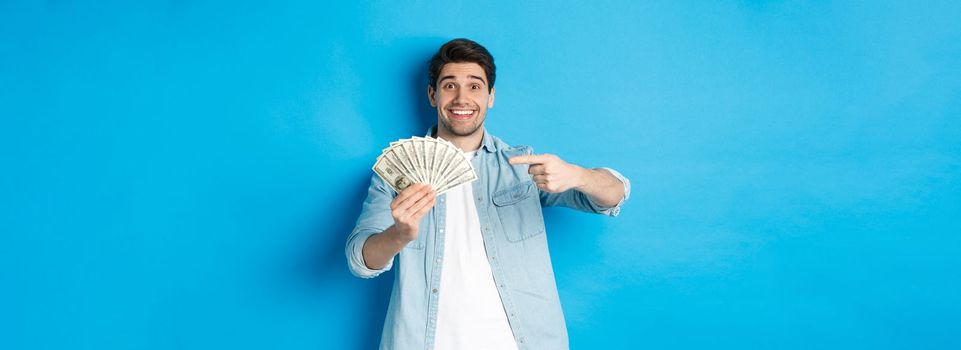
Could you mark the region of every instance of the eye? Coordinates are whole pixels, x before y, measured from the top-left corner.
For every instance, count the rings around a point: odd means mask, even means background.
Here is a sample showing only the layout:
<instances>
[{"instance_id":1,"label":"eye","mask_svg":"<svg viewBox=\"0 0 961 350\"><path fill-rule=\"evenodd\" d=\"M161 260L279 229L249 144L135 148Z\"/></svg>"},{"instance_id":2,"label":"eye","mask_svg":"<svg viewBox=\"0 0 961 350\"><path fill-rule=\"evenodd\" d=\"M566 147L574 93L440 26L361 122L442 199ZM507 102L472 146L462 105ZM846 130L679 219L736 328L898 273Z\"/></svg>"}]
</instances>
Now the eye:
<instances>
[{"instance_id":1,"label":"eye","mask_svg":"<svg viewBox=\"0 0 961 350\"><path fill-rule=\"evenodd\" d=\"M474 84L471 86L473 90L477 90L480 89L480 85L476 84Z\"/></svg>"},{"instance_id":2,"label":"eye","mask_svg":"<svg viewBox=\"0 0 961 350\"><path fill-rule=\"evenodd\" d=\"M448 83L444 85L444 88L448 89L452 89L454 86L454 84L452 83Z\"/></svg>"}]
</instances>

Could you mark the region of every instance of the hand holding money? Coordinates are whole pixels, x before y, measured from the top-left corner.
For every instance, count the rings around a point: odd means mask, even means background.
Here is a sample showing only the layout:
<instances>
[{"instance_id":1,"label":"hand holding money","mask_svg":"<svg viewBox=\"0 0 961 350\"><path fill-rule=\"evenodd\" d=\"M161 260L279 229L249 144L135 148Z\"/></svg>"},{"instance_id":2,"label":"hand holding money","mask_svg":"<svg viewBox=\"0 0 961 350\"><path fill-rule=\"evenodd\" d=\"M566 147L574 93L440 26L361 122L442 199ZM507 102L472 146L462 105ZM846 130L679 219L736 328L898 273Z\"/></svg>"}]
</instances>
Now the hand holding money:
<instances>
[{"instance_id":1,"label":"hand holding money","mask_svg":"<svg viewBox=\"0 0 961 350\"><path fill-rule=\"evenodd\" d=\"M384 149L376 161L372 169L381 178L396 192L400 193L414 183L422 183L430 185L436 192L438 196L451 189L478 179L470 160L461 150L451 143L441 138L431 138L413 137L392 142L389 147Z\"/></svg>"},{"instance_id":2,"label":"hand holding money","mask_svg":"<svg viewBox=\"0 0 961 350\"><path fill-rule=\"evenodd\" d=\"M541 155L531 155L511 157L508 162L515 165L520 164L529 164L528 173L532 175L533 181L538 188L546 192L555 193L563 192L573 188L582 186L585 182L585 169L579 166L565 162L556 155L546 154Z\"/></svg>"},{"instance_id":3,"label":"hand holding money","mask_svg":"<svg viewBox=\"0 0 961 350\"><path fill-rule=\"evenodd\" d=\"M422 218L434 205L436 198L436 193L429 185L418 183L407 187L393 200L390 206L392 216L395 222L394 226L401 238L409 242L415 240L419 231L419 224Z\"/></svg>"}]
</instances>

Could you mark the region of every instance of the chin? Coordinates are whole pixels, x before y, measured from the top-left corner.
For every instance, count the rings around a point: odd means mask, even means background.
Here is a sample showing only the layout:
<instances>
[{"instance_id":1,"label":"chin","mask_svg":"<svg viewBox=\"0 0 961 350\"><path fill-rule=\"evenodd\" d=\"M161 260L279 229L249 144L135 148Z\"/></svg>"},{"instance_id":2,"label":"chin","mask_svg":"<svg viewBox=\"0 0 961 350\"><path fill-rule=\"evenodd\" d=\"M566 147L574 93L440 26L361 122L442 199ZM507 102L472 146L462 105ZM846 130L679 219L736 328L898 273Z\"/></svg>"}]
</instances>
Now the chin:
<instances>
[{"instance_id":1,"label":"chin","mask_svg":"<svg viewBox=\"0 0 961 350\"><path fill-rule=\"evenodd\" d=\"M464 137L473 135L482 130L483 123L478 124L453 126L449 122L445 121L444 126L447 131L456 136L460 137Z\"/></svg>"},{"instance_id":2,"label":"chin","mask_svg":"<svg viewBox=\"0 0 961 350\"><path fill-rule=\"evenodd\" d=\"M464 137L473 135L477 133L480 129L481 128L472 128L474 129L469 129L455 130L454 129L452 133L457 136Z\"/></svg>"}]
</instances>

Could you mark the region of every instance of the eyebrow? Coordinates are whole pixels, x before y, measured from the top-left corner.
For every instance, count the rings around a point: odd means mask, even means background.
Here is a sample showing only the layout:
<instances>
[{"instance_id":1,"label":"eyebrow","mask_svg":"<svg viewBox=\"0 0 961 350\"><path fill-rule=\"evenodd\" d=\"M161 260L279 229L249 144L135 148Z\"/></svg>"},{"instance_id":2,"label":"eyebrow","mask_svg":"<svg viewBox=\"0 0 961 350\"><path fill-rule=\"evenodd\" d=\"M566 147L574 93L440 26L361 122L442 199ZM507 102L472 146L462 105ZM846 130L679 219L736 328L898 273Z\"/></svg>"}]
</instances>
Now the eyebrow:
<instances>
[{"instance_id":1,"label":"eyebrow","mask_svg":"<svg viewBox=\"0 0 961 350\"><path fill-rule=\"evenodd\" d=\"M444 76L439 79L438 82L438 83L442 82L447 79L455 79L456 77L452 75L447 75L449 76ZM472 75L468 75L468 78L476 79L479 80L485 84L486 84L486 81L482 78L478 76Z\"/></svg>"}]
</instances>

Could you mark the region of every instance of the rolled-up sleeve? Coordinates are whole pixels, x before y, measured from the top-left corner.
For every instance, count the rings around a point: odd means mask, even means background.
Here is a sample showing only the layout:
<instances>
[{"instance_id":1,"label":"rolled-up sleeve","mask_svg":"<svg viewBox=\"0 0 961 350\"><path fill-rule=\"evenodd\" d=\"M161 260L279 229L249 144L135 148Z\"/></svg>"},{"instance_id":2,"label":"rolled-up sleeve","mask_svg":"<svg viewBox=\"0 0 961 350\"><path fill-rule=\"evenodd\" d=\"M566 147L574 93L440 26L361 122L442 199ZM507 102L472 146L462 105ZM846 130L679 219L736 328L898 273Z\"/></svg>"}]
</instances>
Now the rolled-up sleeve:
<instances>
[{"instance_id":1,"label":"rolled-up sleeve","mask_svg":"<svg viewBox=\"0 0 961 350\"><path fill-rule=\"evenodd\" d=\"M624 195L620 201L613 207L604 207L591 200L589 196L586 196L594 212L600 214L616 217L620 213L621 207L625 201L629 198L631 187L630 180L628 179L620 173L613 169L604 167L599 169L607 171L621 182L623 186Z\"/></svg>"},{"instance_id":2,"label":"rolled-up sleeve","mask_svg":"<svg viewBox=\"0 0 961 350\"><path fill-rule=\"evenodd\" d=\"M371 278L376 277L382 273L391 269L393 265L393 259L390 260L386 266L380 269L371 269L367 267L363 255L363 246L369 237L384 231L394 222L390 212L390 204L394 196L394 191L387 186L380 177L374 175L371 179L367 197L364 202L360 215L354 228L348 237L345 248L345 252L350 272L354 275L361 278Z\"/></svg>"}]
</instances>

